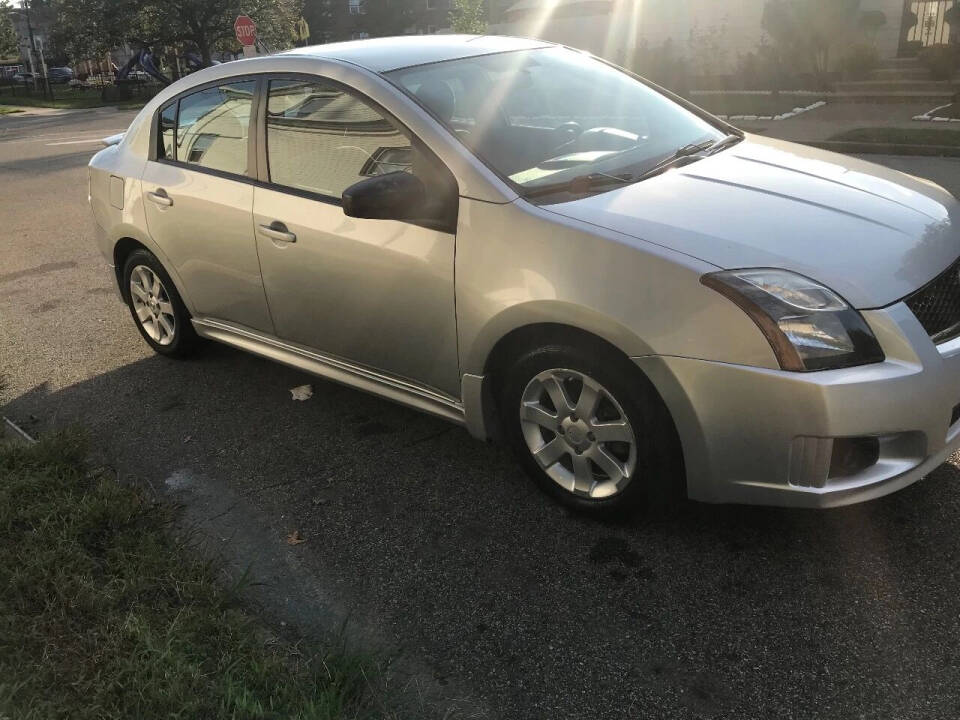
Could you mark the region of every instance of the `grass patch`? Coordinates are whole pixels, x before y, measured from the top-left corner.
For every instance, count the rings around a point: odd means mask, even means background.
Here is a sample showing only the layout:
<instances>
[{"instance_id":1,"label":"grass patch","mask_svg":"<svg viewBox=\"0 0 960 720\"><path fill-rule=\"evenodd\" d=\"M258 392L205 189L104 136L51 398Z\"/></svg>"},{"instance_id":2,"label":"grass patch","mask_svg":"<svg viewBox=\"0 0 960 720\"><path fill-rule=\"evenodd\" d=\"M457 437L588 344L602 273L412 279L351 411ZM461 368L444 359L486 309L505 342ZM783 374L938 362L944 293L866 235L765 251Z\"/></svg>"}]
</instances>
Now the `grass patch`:
<instances>
[{"instance_id":1,"label":"grass patch","mask_svg":"<svg viewBox=\"0 0 960 720\"><path fill-rule=\"evenodd\" d=\"M23 110L19 108L11 107L0 105L0 115L11 114L23 112Z\"/></svg>"},{"instance_id":2,"label":"grass patch","mask_svg":"<svg viewBox=\"0 0 960 720\"><path fill-rule=\"evenodd\" d=\"M840 133L830 139L834 141L863 142L914 145L928 145L960 147L960 131L954 130L944 130L929 128L916 128L904 129L880 127L870 127L853 129Z\"/></svg>"},{"instance_id":3,"label":"grass patch","mask_svg":"<svg viewBox=\"0 0 960 720\"><path fill-rule=\"evenodd\" d=\"M83 465L83 443L68 433L29 447L0 444L0 718L31 720L68 717L72 720L127 718L284 718L325 719L384 717L386 713L372 688L368 663L341 653L317 655L277 640L239 606L233 593L216 582L214 569L168 534L169 512L134 489L120 486L113 477L90 475Z\"/></svg>"},{"instance_id":4,"label":"grass patch","mask_svg":"<svg viewBox=\"0 0 960 720\"><path fill-rule=\"evenodd\" d=\"M741 115L774 116L789 112L797 108L804 108L824 98L815 95L780 93L779 95L726 92L720 93L702 93L694 92L690 95L692 102L714 114L730 116Z\"/></svg>"}]
</instances>

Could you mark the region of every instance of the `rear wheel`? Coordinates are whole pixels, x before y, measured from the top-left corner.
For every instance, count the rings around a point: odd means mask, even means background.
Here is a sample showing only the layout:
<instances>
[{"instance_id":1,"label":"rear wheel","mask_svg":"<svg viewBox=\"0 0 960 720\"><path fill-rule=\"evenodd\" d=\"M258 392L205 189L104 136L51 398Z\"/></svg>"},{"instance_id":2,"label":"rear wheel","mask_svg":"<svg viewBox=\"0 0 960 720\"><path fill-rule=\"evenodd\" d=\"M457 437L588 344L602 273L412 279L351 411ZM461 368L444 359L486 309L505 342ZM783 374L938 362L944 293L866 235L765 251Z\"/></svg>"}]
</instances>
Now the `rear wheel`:
<instances>
[{"instance_id":1,"label":"rear wheel","mask_svg":"<svg viewBox=\"0 0 960 720\"><path fill-rule=\"evenodd\" d=\"M125 262L123 274L125 292L134 322L144 339L157 353L173 357L182 357L191 353L194 349L198 339L190 321L190 317L172 281L157 258L147 250L141 249L133 252Z\"/></svg>"},{"instance_id":2,"label":"rear wheel","mask_svg":"<svg viewBox=\"0 0 960 720\"><path fill-rule=\"evenodd\" d=\"M535 349L523 355L507 370L501 387L499 407L503 427L508 440L524 468L547 493L574 510L600 515L622 513L646 506L661 509L682 500L684 489L683 463L670 414L650 383L628 361L612 352L588 350L569 345L557 345Z\"/></svg>"}]
</instances>

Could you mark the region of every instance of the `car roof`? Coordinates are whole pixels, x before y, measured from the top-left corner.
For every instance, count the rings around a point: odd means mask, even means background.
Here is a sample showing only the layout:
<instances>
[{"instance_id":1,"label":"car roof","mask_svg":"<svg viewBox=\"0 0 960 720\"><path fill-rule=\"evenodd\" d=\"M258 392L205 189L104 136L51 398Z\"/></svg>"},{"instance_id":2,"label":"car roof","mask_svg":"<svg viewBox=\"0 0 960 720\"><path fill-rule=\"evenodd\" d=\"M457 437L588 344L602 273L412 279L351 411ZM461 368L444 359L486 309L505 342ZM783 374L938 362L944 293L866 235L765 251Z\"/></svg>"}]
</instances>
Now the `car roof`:
<instances>
[{"instance_id":1,"label":"car roof","mask_svg":"<svg viewBox=\"0 0 960 720\"><path fill-rule=\"evenodd\" d=\"M372 39L328 44L294 49L280 54L325 58L347 62L380 73L408 67L482 55L536 48L549 47L552 43L523 38L483 35L418 35Z\"/></svg>"}]
</instances>

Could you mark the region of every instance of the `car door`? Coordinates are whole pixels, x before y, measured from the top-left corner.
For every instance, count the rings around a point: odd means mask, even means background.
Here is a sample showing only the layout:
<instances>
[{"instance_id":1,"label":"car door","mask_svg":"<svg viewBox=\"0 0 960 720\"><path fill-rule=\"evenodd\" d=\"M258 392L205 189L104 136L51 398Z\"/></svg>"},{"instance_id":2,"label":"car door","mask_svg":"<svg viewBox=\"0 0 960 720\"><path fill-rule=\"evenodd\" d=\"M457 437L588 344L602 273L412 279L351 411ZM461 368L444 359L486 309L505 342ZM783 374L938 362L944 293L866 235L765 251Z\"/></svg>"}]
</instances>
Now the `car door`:
<instances>
[{"instance_id":1,"label":"car door","mask_svg":"<svg viewBox=\"0 0 960 720\"><path fill-rule=\"evenodd\" d=\"M307 76L270 78L258 126L264 140L261 155L261 184L254 189L254 216L263 281L277 335L284 340L459 397L459 384L454 287L454 262L457 191L455 180L436 158L392 118L366 98L331 81ZM350 218L343 213L341 198L343 191L360 180L395 171L408 171L423 179L430 202L453 209L452 222L420 223Z\"/></svg>"},{"instance_id":2,"label":"car door","mask_svg":"<svg viewBox=\"0 0 960 720\"><path fill-rule=\"evenodd\" d=\"M151 235L173 265L199 315L224 320L270 333L274 332L263 290L252 219L256 156L249 139L257 79L223 80L184 95L162 108L158 117L157 145L146 165L141 179L147 225Z\"/></svg>"}]
</instances>

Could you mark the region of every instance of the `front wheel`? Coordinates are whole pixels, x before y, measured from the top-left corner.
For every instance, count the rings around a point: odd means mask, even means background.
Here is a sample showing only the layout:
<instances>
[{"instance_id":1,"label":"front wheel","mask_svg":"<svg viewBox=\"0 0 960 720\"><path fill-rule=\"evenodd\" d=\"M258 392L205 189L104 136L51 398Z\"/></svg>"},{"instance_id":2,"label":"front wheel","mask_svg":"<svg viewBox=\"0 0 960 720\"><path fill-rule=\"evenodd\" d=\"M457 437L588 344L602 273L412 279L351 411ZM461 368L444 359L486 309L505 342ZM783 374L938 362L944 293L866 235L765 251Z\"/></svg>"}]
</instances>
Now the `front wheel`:
<instances>
[{"instance_id":1,"label":"front wheel","mask_svg":"<svg viewBox=\"0 0 960 720\"><path fill-rule=\"evenodd\" d=\"M571 346L560 345L533 350L520 357L507 372L500 392L500 418L508 440L524 468L546 492L570 508L597 515L609 515L647 507L661 508L679 501L684 493L683 463L671 417L658 394L646 378L629 365L629 361L610 352L587 351Z\"/></svg>"}]
</instances>

